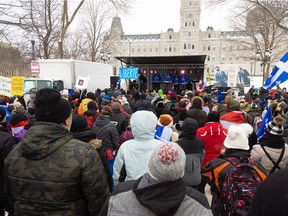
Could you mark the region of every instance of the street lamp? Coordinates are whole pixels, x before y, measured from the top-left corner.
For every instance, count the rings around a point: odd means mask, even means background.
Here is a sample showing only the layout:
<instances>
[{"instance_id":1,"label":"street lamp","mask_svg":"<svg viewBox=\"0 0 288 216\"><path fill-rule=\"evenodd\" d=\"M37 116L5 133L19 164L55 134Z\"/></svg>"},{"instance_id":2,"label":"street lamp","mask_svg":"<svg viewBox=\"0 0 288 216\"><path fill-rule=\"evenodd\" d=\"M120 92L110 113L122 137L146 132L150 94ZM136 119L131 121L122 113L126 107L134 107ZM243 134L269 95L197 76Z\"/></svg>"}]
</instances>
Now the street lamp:
<instances>
[{"instance_id":1,"label":"street lamp","mask_svg":"<svg viewBox=\"0 0 288 216\"><path fill-rule=\"evenodd\" d=\"M257 60L258 59L262 58L260 59L262 59L261 67L262 65L263 81L263 87L264 85L265 79L265 75L266 71L265 70L267 63L271 62L270 61L270 59L272 51L271 49L266 49L265 52L261 52L259 49L256 53Z\"/></svg>"},{"instance_id":2,"label":"street lamp","mask_svg":"<svg viewBox=\"0 0 288 216\"><path fill-rule=\"evenodd\" d=\"M35 61L36 60L35 55L35 40L31 40L32 48L32 61Z\"/></svg>"},{"instance_id":3,"label":"street lamp","mask_svg":"<svg viewBox=\"0 0 288 216\"><path fill-rule=\"evenodd\" d=\"M100 55L101 59L105 64L108 59L109 61L112 56L111 52L108 52L100 51Z\"/></svg>"}]
</instances>

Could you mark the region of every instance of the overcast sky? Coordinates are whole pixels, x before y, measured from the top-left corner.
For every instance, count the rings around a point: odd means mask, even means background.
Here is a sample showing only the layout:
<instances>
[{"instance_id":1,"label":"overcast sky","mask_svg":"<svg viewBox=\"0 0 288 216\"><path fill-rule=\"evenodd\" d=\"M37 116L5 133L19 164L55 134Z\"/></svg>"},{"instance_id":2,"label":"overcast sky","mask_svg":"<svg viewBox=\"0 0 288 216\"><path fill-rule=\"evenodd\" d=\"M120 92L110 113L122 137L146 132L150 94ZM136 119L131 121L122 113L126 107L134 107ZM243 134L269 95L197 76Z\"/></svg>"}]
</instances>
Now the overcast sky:
<instances>
[{"instance_id":1,"label":"overcast sky","mask_svg":"<svg viewBox=\"0 0 288 216\"><path fill-rule=\"evenodd\" d=\"M121 19L123 28L125 34L141 34L166 32L169 27L173 28L175 32L178 32L180 27L180 0L135 0L135 4L131 10L131 14L125 16L121 15ZM201 11L201 21L200 26L202 30L206 30L207 26L212 26L216 30L222 29L227 31L229 19L227 17L228 5L226 8L222 5L221 7L215 8L209 8L202 6Z\"/></svg>"}]
</instances>

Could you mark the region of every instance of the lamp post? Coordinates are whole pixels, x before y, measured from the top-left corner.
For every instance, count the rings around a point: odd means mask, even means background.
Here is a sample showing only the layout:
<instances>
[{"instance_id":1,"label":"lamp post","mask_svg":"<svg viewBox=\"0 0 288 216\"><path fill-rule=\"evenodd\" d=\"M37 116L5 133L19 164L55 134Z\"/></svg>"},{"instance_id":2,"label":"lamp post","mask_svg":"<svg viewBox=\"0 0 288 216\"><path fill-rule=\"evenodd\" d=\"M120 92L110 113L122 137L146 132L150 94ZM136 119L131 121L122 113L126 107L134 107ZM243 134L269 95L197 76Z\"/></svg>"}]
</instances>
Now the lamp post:
<instances>
[{"instance_id":1,"label":"lamp post","mask_svg":"<svg viewBox=\"0 0 288 216\"><path fill-rule=\"evenodd\" d=\"M106 63L106 61L110 60L110 59L112 56L111 52L108 52L100 51L100 55L101 59L103 62L104 63Z\"/></svg>"},{"instance_id":2,"label":"lamp post","mask_svg":"<svg viewBox=\"0 0 288 216\"><path fill-rule=\"evenodd\" d=\"M272 51L271 49L266 49L265 52L261 52L259 49L256 53L257 60L258 59L262 58L260 59L262 59L262 63L261 64L262 68L263 72L262 70L263 76L262 74L263 78L263 82L262 83L264 87L265 79L265 75L266 71L265 70L267 63L271 62L270 61L270 59Z\"/></svg>"},{"instance_id":3,"label":"lamp post","mask_svg":"<svg viewBox=\"0 0 288 216\"><path fill-rule=\"evenodd\" d=\"M35 40L31 40L32 48L32 61L35 61L36 60L35 55Z\"/></svg>"}]
</instances>

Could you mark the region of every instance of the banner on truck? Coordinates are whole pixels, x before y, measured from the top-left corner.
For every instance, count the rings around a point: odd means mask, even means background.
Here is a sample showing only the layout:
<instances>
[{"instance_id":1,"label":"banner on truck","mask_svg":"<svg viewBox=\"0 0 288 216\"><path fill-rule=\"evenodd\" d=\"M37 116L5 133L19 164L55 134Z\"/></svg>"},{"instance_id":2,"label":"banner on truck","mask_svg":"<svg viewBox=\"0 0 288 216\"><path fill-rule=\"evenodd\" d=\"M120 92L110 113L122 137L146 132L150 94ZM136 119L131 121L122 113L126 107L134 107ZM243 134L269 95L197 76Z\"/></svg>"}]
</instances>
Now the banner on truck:
<instances>
[{"instance_id":1,"label":"banner on truck","mask_svg":"<svg viewBox=\"0 0 288 216\"><path fill-rule=\"evenodd\" d=\"M78 76L74 87L78 89L87 89L90 77L86 77Z\"/></svg>"},{"instance_id":2,"label":"banner on truck","mask_svg":"<svg viewBox=\"0 0 288 216\"><path fill-rule=\"evenodd\" d=\"M129 68L119 68L119 75L120 79L138 79L138 68L136 67L131 67Z\"/></svg>"},{"instance_id":3,"label":"banner on truck","mask_svg":"<svg viewBox=\"0 0 288 216\"><path fill-rule=\"evenodd\" d=\"M2 95L10 97L11 95L11 78L7 78L7 77L0 76L0 95Z\"/></svg>"},{"instance_id":4,"label":"banner on truck","mask_svg":"<svg viewBox=\"0 0 288 216\"><path fill-rule=\"evenodd\" d=\"M24 83L24 81L25 77L21 76L13 76L15 77L11 77L11 94L14 95L20 96L23 95Z\"/></svg>"},{"instance_id":5,"label":"banner on truck","mask_svg":"<svg viewBox=\"0 0 288 216\"><path fill-rule=\"evenodd\" d=\"M31 74L39 74L40 72L40 63L38 62L31 62L30 66L31 64Z\"/></svg>"}]
</instances>

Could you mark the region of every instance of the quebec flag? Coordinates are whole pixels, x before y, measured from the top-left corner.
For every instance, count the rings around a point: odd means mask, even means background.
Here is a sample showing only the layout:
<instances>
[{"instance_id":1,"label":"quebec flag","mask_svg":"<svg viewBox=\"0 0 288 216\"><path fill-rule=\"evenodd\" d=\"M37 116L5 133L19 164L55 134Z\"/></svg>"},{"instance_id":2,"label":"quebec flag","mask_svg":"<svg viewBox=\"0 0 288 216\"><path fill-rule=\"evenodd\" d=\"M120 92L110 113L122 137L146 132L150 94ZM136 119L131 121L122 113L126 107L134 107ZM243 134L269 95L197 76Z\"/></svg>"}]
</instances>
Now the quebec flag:
<instances>
[{"instance_id":1,"label":"quebec flag","mask_svg":"<svg viewBox=\"0 0 288 216\"><path fill-rule=\"evenodd\" d=\"M260 139L265 133L265 129L267 124L271 121L272 121L272 108L270 105L262 121L260 126L259 127L257 134L258 139Z\"/></svg>"},{"instance_id":2,"label":"quebec flag","mask_svg":"<svg viewBox=\"0 0 288 216\"><path fill-rule=\"evenodd\" d=\"M288 52L287 52L276 65L272 71L271 75L268 78L265 82L264 87L264 88L269 90L278 84L280 84L288 80Z\"/></svg>"}]
</instances>

